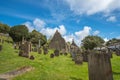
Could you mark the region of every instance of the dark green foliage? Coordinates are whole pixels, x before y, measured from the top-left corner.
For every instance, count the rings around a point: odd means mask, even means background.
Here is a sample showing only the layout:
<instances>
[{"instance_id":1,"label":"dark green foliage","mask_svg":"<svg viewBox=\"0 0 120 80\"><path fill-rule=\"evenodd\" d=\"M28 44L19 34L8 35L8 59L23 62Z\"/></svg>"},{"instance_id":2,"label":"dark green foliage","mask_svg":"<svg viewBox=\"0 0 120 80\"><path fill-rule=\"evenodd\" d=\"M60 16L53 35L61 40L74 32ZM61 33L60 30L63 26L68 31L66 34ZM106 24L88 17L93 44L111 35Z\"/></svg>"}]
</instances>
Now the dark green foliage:
<instances>
[{"instance_id":1,"label":"dark green foliage","mask_svg":"<svg viewBox=\"0 0 120 80\"><path fill-rule=\"evenodd\" d=\"M0 23L0 33L6 33L4 34L9 33L10 29L10 27L6 24L4 24Z\"/></svg>"},{"instance_id":2,"label":"dark green foliage","mask_svg":"<svg viewBox=\"0 0 120 80\"><path fill-rule=\"evenodd\" d=\"M24 25L16 25L18 26L11 27L10 32L9 33L15 43L16 42L22 41L23 36L25 39L28 37L28 28Z\"/></svg>"},{"instance_id":3,"label":"dark green foliage","mask_svg":"<svg viewBox=\"0 0 120 80\"><path fill-rule=\"evenodd\" d=\"M116 43L120 43L120 39L119 39L114 38L110 40L105 44L108 46Z\"/></svg>"},{"instance_id":4,"label":"dark green foliage","mask_svg":"<svg viewBox=\"0 0 120 80\"><path fill-rule=\"evenodd\" d=\"M30 35L30 39L33 44L39 44L39 39L40 41L40 45L44 46L43 45L47 42L47 40L46 36L41 33L37 32L39 31L34 30L28 35Z\"/></svg>"},{"instance_id":5,"label":"dark green foliage","mask_svg":"<svg viewBox=\"0 0 120 80\"><path fill-rule=\"evenodd\" d=\"M101 46L104 42L104 41L101 37L97 36L89 36L85 37L82 41L83 46L86 50L90 49L91 50L95 48L96 47Z\"/></svg>"}]
</instances>

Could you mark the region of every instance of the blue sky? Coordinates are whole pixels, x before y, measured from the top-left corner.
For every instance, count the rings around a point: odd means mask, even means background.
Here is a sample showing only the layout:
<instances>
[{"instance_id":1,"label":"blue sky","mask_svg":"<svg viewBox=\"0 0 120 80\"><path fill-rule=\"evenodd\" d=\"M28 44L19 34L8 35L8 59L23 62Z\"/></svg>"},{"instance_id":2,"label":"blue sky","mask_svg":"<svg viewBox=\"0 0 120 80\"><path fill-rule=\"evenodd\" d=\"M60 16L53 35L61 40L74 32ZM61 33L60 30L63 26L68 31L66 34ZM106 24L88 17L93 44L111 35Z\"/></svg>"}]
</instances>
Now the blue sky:
<instances>
[{"instance_id":1,"label":"blue sky","mask_svg":"<svg viewBox=\"0 0 120 80\"><path fill-rule=\"evenodd\" d=\"M49 38L49 37L53 35L56 30L60 30L59 31L65 39L67 41L72 41L73 37L77 44L80 44L80 42L85 36L90 35L98 35L105 39L105 40L113 38L120 38L120 0L0 0L0 22L5 23L11 26L12 26L20 24L25 24L29 29L31 32L34 28L35 29L44 34Z\"/></svg>"}]
</instances>

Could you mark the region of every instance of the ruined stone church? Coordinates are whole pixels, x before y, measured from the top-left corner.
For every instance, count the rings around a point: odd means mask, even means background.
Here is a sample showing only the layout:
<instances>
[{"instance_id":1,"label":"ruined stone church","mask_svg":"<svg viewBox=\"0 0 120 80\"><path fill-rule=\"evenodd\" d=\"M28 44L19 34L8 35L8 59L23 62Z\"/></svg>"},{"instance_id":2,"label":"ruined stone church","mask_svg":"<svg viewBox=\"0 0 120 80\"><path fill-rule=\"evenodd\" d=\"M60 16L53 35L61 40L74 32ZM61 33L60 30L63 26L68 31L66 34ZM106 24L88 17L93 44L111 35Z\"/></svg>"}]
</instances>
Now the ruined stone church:
<instances>
[{"instance_id":1,"label":"ruined stone church","mask_svg":"<svg viewBox=\"0 0 120 80\"><path fill-rule=\"evenodd\" d=\"M66 43L64 39L58 31L57 29L54 35L49 44L49 48L52 49L56 49L60 51L66 48Z\"/></svg>"}]
</instances>

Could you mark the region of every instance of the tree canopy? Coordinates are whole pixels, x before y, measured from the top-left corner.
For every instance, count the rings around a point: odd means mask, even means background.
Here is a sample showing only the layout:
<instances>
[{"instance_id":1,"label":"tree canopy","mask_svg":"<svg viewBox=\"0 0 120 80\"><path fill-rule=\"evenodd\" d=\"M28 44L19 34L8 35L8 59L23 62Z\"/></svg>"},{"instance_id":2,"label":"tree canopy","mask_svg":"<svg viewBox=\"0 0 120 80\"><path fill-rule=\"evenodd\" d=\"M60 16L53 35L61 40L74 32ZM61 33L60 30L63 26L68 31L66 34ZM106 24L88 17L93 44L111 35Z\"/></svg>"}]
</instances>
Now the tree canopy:
<instances>
[{"instance_id":1,"label":"tree canopy","mask_svg":"<svg viewBox=\"0 0 120 80\"><path fill-rule=\"evenodd\" d=\"M6 24L4 24L0 23L0 33L6 33L4 34L9 33L10 29L10 27Z\"/></svg>"},{"instance_id":2,"label":"tree canopy","mask_svg":"<svg viewBox=\"0 0 120 80\"><path fill-rule=\"evenodd\" d=\"M116 43L120 43L120 39L112 38L114 39L109 40L106 44L107 46L112 45Z\"/></svg>"},{"instance_id":3,"label":"tree canopy","mask_svg":"<svg viewBox=\"0 0 120 80\"><path fill-rule=\"evenodd\" d=\"M37 32L39 31L33 30L30 34L30 39L33 44L38 44L40 39L40 44L43 45L47 42L47 40L46 36L41 33Z\"/></svg>"},{"instance_id":4,"label":"tree canopy","mask_svg":"<svg viewBox=\"0 0 120 80\"><path fill-rule=\"evenodd\" d=\"M11 26L9 34L12 38L14 42L17 42L22 41L23 36L25 38L29 37L28 36L28 28L24 25L17 25L12 27Z\"/></svg>"},{"instance_id":5,"label":"tree canopy","mask_svg":"<svg viewBox=\"0 0 120 80\"><path fill-rule=\"evenodd\" d=\"M94 49L94 48L99 46L103 44L104 42L104 41L101 37L97 36L89 36L85 37L82 41L83 46L86 50L90 49L90 50Z\"/></svg>"}]
</instances>

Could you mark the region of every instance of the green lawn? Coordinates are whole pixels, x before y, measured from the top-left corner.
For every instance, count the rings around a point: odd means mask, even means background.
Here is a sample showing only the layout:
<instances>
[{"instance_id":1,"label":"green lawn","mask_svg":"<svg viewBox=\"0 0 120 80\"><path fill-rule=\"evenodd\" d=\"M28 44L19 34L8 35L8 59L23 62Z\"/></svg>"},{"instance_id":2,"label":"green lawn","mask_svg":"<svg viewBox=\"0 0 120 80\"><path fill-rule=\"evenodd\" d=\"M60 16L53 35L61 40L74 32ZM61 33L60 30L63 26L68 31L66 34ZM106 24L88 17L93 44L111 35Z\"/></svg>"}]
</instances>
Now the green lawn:
<instances>
[{"instance_id":1,"label":"green lawn","mask_svg":"<svg viewBox=\"0 0 120 80\"><path fill-rule=\"evenodd\" d=\"M9 72L9 71L17 69L23 66L30 66L34 67L34 70L31 71L21 75L14 78L13 80L88 80L88 68L87 63L83 63L83 65L75 65L73 61L71 61L71 59L69 55L65 56L64 55L57 57L56 57L52 59L50 58L50 54L51 52L52 54L52 50L49 54L46 55L40 54L34 52L30 53L35 56L35 60L31 60L23 57L19 57L17 52L18 51L13 49L12 44L10 44L5 43L4 42L3 49L0 53L0 73L2 73ZM112 60L112 64L114 80L120 80L120 57L114 55Z\"/></svg>"}]
</instances>

